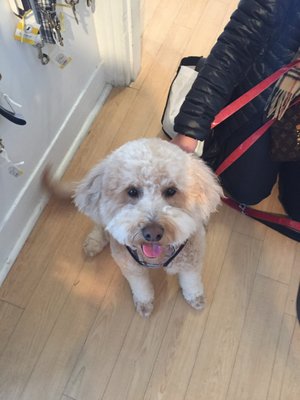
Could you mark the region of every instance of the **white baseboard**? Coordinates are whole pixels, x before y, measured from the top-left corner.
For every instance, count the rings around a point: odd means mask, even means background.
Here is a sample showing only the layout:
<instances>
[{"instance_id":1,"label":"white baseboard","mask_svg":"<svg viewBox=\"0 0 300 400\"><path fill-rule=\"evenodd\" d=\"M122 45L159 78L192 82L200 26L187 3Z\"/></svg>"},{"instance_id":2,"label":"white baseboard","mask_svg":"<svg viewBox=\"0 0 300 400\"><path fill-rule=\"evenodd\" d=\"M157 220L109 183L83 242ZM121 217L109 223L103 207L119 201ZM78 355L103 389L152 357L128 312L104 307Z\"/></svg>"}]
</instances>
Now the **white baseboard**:
<instances>
[{"instance_id":1,"label":"white baseboard","mask_svg":"<svg viewBox=\"0 0 300 400\"><path fill-rule=\"evenodd\" d=\"M42 192L40 182L42 173L46 164L59 165L56 173L57 177L62 175L82 141L88 132L91 125L94 119L101 108L111 90L111 85L106 84L104 78L103 65L100 66L91 77L85 88L52 141L47 150L42 156L38 164L7 214L3 225L0 232L1 253L0 256L0 285L1 285L16 259L26 240L47 203L47 197Z\"/></svg>"}]
</instances>

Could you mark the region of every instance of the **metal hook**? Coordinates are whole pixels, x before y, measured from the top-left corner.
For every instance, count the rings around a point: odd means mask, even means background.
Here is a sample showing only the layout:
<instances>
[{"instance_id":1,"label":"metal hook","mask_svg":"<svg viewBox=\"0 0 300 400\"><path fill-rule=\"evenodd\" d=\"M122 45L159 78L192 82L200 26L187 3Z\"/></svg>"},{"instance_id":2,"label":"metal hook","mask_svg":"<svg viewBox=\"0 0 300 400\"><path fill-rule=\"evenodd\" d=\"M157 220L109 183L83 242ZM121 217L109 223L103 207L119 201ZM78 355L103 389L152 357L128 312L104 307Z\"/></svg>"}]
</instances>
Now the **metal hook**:
<instances>
[{"instance_id":1,"label":"metal hook","mask_svg":"<svg viewBox=\"0 0 300 400\"><path fill-rule=\"evenodd\" d=\"M43 66L44 65L45 65L49 63L50 59L48 55L42 52L42 48L45 46L41 43L37 43L36 46L38 50L38 57L40 60Z\"/></svg>"}]
</instances>

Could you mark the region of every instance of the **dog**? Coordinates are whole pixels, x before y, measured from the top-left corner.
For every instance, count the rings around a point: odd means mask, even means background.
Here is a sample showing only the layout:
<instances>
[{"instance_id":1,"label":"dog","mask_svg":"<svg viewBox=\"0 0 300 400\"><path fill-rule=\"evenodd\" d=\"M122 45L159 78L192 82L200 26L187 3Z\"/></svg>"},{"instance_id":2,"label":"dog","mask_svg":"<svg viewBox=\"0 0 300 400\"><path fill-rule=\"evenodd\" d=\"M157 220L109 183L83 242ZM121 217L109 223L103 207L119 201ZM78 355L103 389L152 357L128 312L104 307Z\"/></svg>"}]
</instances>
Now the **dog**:
<instances>
[{"instance_id":1,"label":"dog","mask_svg":"<svg viewBox=\"0 0 300 400\"><path fill-rule=\"evenodd\" d=\"M136 311L143 317L149 317L153 309L154 291L148 272L153 268L162 268L169 274L177 274L184 299L194 308L200 311L204 306L204 293L201 275L205 243L206 227L211 213L216 211L223 193L217 178L210 168L200 159L185 152L176 145L158 138L144 138L128 142L114 151L92 169L76 187L72 197L78 209L94 221L95 226L84 242L84 251L89 256L95 256L109 243L113 257L130 286ZM49 190L63 197L67 196L65 191L61 189L59 183L51 182L47 176L45 182Z\"/></svg>"}]
</instances>

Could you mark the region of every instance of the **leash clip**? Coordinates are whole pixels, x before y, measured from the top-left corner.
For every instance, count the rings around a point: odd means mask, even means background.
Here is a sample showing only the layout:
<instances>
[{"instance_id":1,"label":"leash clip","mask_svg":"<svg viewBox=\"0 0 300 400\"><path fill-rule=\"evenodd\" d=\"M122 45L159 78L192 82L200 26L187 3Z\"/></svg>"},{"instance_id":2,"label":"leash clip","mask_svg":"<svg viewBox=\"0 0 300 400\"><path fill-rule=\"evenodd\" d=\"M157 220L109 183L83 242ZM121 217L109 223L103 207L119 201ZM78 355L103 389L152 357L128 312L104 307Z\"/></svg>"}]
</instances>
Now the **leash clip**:
<instances>
[{"instance_id":1,"label":"leash clip","mask_svg":"<svg viewBox=\"0 0 300 400\"><path fill-rule=\"evenodd\" d=\"M245 212L247 208L247 207L244 203L240 203L239 206L239 207L241 211L241 213L245 215L246 213Z\"/></svg>"}]
</instances>

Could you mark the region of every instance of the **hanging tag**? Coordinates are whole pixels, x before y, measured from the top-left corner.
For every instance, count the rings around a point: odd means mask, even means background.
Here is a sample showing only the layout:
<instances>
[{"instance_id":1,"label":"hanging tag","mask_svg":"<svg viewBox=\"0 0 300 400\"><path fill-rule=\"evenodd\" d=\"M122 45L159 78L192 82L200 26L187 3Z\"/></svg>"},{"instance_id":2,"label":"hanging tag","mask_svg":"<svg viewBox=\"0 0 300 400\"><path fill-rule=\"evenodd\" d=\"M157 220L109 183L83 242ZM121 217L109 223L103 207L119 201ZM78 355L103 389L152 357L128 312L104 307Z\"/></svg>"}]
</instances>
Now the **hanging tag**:
<instances>
[{"instance_id":1,"label":"hanging tag","mask_svg":"<svg viewBox=\"0 0 300 400\"><path fill-rule=\"evenodd\" d=\"M24 172L19 166L24 165L24 161L19 162L15 163L16 162L11 161L5 148L1 140L0 141L0 166L7 166L9 174L15 177L17 177L21 176Z\"/></svg>"},{"instance_id":2,"label":"hanging tag","mask_svg":"<svg viewBox=\"0 0 300 400\"><path fill-rule=\"evenodd\" d=\"M24 163L25 162L21 162L19 163L10 165L8 168L8 170L9 174L17 178L18 177L22 175L23 175L24 171L20 168L19 169L19 165L23 165Z\"/></svg>"},{"instance_id":3,"label":"hanging tag","mask_svg":"<svg viewBox=\"0 0 300 400\"><path fill-rule=\"evenodd\" d=\"M52 61L61 69L65 68L72 60L73 59L69 56L67 56L57 47L51 54L51 61Z\"/></svg>"},{"instance_id":4,"label":"hanging tag","mask_svg":"<svg viewBox=\"0 0 300 400\"><path fill-rule=\"evenodd\" d=\"M42 39L40 33L40 24L38 24L35 20L34 14L33 14L32 10L29 10L29 11L25 13L23 17L17 24L17 26L16 31L14 36L15 40L32 45L36 45L37 43L41 43Z\"/></svg>"},{"instance_id":5,"label":"hanging tag","mask_svg":"<svg viewBox=\"0 0 300 400\"><path fill-rule=\"evenodd\" d=\"M66 29L65 28L65 16L63 12L60 12L58 16L58 18L60 22L61 32L64 33Z\"/></svg>"}]
</instances>

